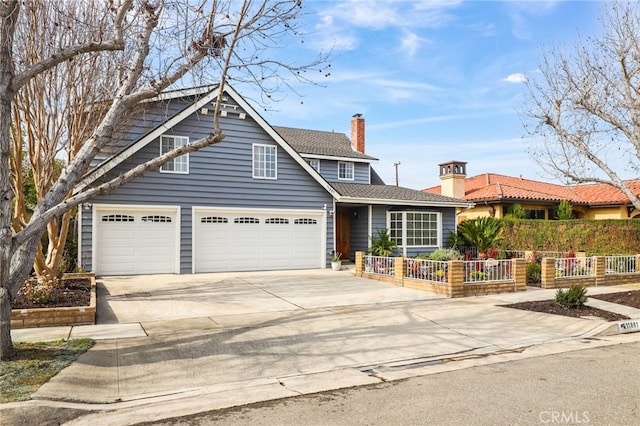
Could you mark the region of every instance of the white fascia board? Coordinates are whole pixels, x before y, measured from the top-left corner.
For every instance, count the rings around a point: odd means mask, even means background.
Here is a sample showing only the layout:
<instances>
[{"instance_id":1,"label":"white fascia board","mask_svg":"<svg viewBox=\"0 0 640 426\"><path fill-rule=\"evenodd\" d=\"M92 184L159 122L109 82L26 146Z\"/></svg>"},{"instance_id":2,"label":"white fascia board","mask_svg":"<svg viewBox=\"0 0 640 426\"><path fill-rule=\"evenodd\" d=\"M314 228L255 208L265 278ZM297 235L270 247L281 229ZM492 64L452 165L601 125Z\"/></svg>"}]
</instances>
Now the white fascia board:
<instances>
[{"instance_id":1,"label":"white fascia board","mask_svg":"<svg viewBox=\"0 0 640 426\"><path fill-rule=\"evenodd\" d=\"M330 156L326 155L316 154L308 154L299 154L302 158L322 159L329 160L344 161L364 163L377 163L380 161L377 159L365 159L349 157Z\"/></svg>"},{"instance_id":2,"label":"white fascia board","mask_svg":"<svg viewBox=\"0 0 640 426\"><path fill-rule=\"evenodd\" d=\"M260 127L280 146L310 175L331 195L336 199L340 197L339 193L313 168L306 162L302 156L287 143L235 90L231 86L226 85L225 92L229 94ZM347 161L353 161L351 159Z\"/></svg>"},{"instance_id":3,"label":"white fascia board","mask_svg":"<svg viewBox=\"0 0 640 426\"><path fill-rule=\"evenodd\" d=\"M190 115L217 97L218 90L216 89L211 91L208 95L203 97L184 110L160 125L133 144L118 154L110 158L107 162L103 163L96 168L79 183L74 190L74 195L96 180L103 176L118 165L157 138L185 119Z\"/></svg>"},{"instance_id":4,"label":"white fascia board","mask_svg":"<svg viewBox=\"0 0 640 426\"><path fill-rule=\"evenodd\" d=\"M217 85L208 85L194 88L182 89L174 90L167 92L163 92L152 98L147 99L142 102L154 102L174 99L188 97L202 94L207 93L211 91L217 87Z\"/></svg>"},{"instance_id":5,"label":"white fascia board","mask_svg":"<svg viewBox=\"0 0 640 426\"><path fill-rule=\"evenodd\" d=\"M450 208L462 207L466 208L476 206L472 203L466 203L429 201L407 200L385 199L358 198L354 197L339 197L338 202L344 203L365 204L388 205L408 205L415 206L438 207L452 207Z\"/></svg>"}]
</instances>

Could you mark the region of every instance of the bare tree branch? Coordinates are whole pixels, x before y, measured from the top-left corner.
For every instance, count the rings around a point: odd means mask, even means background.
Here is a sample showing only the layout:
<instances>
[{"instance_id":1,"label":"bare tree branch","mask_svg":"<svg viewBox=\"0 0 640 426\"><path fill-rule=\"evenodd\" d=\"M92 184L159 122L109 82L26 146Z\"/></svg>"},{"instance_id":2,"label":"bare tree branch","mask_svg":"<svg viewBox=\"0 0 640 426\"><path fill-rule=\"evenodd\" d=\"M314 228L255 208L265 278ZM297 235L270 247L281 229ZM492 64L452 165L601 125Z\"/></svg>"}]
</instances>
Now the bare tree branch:
<instances>
[{"instance_id":1,"label":"bare tree branch","mask_svg":"<svg viewBox=\"0 0 640 426\"><path fill-rule=\"evenodd\" d=\"M602 20L604 32L600 36L577 42L572 50L552 49L542 57L538 73L528 78L528 105L524 114L531 124L524 123L531 135L539 138L540 144L532 149L533 158L549 172L570 182L579 183L593 182L610 184L624 193L636 209L640 210L640 200L621 176L632 174L640 177L640 7L634 3L606 3Z\"/></svg>"}]
</instances>

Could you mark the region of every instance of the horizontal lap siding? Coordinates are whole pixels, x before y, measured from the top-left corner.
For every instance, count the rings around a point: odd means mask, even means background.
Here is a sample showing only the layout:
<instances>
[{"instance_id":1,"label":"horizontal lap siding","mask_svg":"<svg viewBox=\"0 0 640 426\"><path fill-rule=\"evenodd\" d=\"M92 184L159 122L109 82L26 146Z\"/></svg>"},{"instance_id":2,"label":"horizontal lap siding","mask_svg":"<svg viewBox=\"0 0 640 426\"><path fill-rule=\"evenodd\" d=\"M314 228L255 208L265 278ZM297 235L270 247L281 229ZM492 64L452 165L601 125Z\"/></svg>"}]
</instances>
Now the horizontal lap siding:
<instances>
[{"instance_id":1,"label":"horizontal lap siding","mask_svg":"<svg viewBox=\"0 0 640 426\"><path fill-rule=\"evenodd\" d=\"M192 206L303 209L319 210L332 204L332 197L287 154L282 147L277 147L277 180L252 179L252 143L277 145L249 116L246 120L238 119L236 113L227 118L221 118L221 126L226 136L223 142L205 148L189 155L189 174L178 174L150 172L108 195L93 199L92 203L175 205L181 206L181 273L190 273L192 269L192 247L191 243L192 215ZM212 115L191 114L192 116L164 134L187 136L192 141L206 136L212 129ZM127 160L110 172L109 176L122 173L135 165L158 156L159 152L159 141L155 140L137 153L133 159ZM89 230L83 231L83 259L90 258L91 243ZM327 222L327 241L332 241L333 229L332 221ZM90 227L90 219L86 219L83 224Z\"/></svg>"},{"instance_id":2,"label":"horizontal lap siding","mask_svg":"<svg viewBox=\"0 0 640 426\"><path fill-rule=\"evenodd\" d=\"M191 101L184 99L173 99L162 102L142 104L145 109L125 119L120 128L116 129L116 134L114 137L113 147L119 147L114 152L104 151L95 158L92 166L99 164L116 153L132 144L153 130L161 124L191 105Z\"/></svg>"},{"instance_id":3,"label":"horizontal lap siding","mask_svg":"<svg viewBox=\"0 0 640 426\"><path fill-rule=\"evenodd\" d=\"M455 208L432 207L396 206L373 206L372 235L376 236L379 230L388 229L387 218L387 210L400 211L417 211L438 212L442 213L442 237L441 246L446 247L448 243L448 237L450 232L455 232ZM407 249L407 255L411 257L420 254L425 254L433 251L436 248L423 248L418 247Z\"/></svg>"},{"instance_id":4,"label":"horizontal lap siding","mask_svg":"<svg viewBox=\"0 0 640 426\"><path fill-rule=\"evenodd\" d=\"M351 224L351 233L350 235L351 239L350 244L351 258L355 258L355 251L366 251L369 246L368 224L369 220L368 215L369 207L360 207L353 210L357 212L357 216L351 218L350 222Z\"/></svg>"},{"instance_id":5,"label":"horizontal lap siding","mask_svg":"<svg viewBox=\"0 0 640 426\"><path fill-rule=\"evenodd\" d=\"M344 180L338 180L338 160L321 160L320 167L320 173L323 178L330 182L340 182L351 183L370 184L370 174L369 169L370 165L367 163L354 163L354 181Z\"/></svg>"}]
</instances>

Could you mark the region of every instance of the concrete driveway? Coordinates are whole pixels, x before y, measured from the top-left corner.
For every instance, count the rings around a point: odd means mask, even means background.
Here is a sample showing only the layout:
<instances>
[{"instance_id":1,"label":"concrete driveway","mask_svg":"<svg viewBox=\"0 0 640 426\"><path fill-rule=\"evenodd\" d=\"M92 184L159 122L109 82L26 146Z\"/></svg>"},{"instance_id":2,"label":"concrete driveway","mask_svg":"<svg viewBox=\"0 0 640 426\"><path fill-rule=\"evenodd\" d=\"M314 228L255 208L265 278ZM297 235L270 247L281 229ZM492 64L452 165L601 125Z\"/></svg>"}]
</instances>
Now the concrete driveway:
<instances>
[{"instance_id":1,"label":"concrete driveway","mask_svg":"<svg viewBox=\"0 0 640 426\"><path fill-rule=\"evenodd\" d=\"M96 338L97 344L77 361L50 380L33 395L34 402L73 401L75 407L102 412L79 419L78 424L131 424L133 419L147 421L254 402L445 371L479 363L496 362L640 339L640 332L632 336L598 336L611 324L599 320L564 317L501 307L504 303L552 298L555 290L539 290L490 296L453 299L355 277L349 271L313 270L307 271L120 277L99 278L98 325L72 327L67 336ZM29 340L29 335L17 330L13 340ZM44 333L50 330L36 329L25 333Z\"/></svg>"},{"instance_id":2,"label":"concrete driveway","mask_svg":"<svg viewBox=\"0 0 640 426\"><path fill-rule=\"evenodd\" d=\"M240 315L249 318L255 315L333 307L441 299L445 297L422 291L402 288L379 282L355 277L350 271L314 270L282 271L181 275L150 275L98 278L98 301L97 324L167 321L200 318L219 318L224 323L224 317Z\"/></svg>"}]
</instances>

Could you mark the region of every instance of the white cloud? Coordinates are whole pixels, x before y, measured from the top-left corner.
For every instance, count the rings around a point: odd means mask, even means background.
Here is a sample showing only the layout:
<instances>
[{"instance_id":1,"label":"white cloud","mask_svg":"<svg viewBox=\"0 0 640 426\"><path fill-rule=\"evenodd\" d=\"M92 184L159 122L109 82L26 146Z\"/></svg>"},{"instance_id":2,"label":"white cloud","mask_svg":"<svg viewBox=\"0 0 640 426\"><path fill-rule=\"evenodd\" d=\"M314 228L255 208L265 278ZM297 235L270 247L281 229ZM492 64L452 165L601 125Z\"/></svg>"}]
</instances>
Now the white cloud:
<instances>
[{"instance_id":1,"label":"white cloud","mask_svg":"<svg viewBox=\"0 0 640 426\"><path fill-rule=\"evenodd\" d=\"M324 25L334 25L341 21L344 25L364 28L379 29L394 27L406 28L411 27L440 27L454 18L446 13L450 9L459 5L461 1L420 1L410 2L400 1L396 2L386 1L368 1L350 0L337 3L330 3L331 7L318 11Z\"/></svg>"},{"instance_id":2,"label":"white cloud","mask_svg":"<svg viewBox=\"0 0 640 426\"><path fill-rule=\"evenodd\" d=\"M359 39L351 34L340 34L334 36L330 35L325 35L317 39L311 41L310 45L312 48L324 51L348 51L356 49L359 44Z\"/></svg>"},{"instance_id":3,"label":"white cloud","mask_svg":"<svg viewBox=\"0 0 640 426\"><path fill-rule=\"evenodd\" d=\"M418 82L401 80L397 80L377 78L372 78L374 79L369 80L369 83L375 85L388 88L398 88L420 90L437 90L437 87L427 83Z\"/></svg>"},{"instance_id":4,"label":"white cloud","mask_svg":"<svg viewBox=\"0 0 640 426\"><path fill-rule=\"evenodd\" d=\"M416 53L420 47L428 41L427 39L423 38L412 32L407 31L401 41L401 50L406 51L409 57L413 57Z\"/></svg>"},{"instance_id":5,"label":"white cloud","mask_svg":"<svg viewBox=\"0 0 640 426\"><path fill-rule=\"evenodd\" d=\"M513 73L502 79L502 81L510 83L526 83L528 80L526 75L522 73Z\"/></svg>"}]
</instances>

